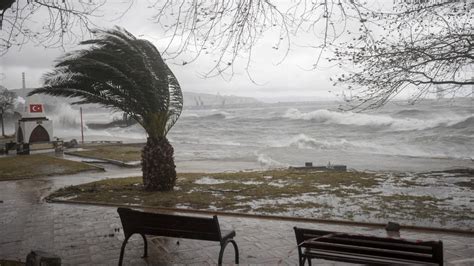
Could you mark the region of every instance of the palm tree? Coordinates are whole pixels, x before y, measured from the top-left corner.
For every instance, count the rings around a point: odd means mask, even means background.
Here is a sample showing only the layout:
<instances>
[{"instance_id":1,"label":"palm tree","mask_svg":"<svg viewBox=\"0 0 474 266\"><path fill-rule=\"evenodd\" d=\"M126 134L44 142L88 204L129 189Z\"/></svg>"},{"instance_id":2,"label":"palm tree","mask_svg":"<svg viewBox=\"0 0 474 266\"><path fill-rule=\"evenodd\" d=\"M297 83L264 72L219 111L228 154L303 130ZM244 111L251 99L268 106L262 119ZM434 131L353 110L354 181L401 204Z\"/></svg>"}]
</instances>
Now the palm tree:
<instances>
[{"instance_id":1,"label":"palm tree","mask_svg":"<svg viewBox=\"0 0 474 266\"><path fill-rule=\"evenodd\" d=\"M146 131L148 136L146 144L142 152L142 167L144 188L148 190L171 191L176 183L176 173L173 155L174 151L166 136L181 114L183 103L183 99L181 89L177 79L163 60L155 46L147 40L138 39L123 28L116 27L109 30L93 30L94 38L80 43L88 47L68 54L58 60L54 70L44 75L44 86L33 91L28 95L39 94L46 94L54 96L75 97L79 99L75 104L95 103L110 108L123 111L130 117L136 120Z\"/></svg>"}]
</instances>

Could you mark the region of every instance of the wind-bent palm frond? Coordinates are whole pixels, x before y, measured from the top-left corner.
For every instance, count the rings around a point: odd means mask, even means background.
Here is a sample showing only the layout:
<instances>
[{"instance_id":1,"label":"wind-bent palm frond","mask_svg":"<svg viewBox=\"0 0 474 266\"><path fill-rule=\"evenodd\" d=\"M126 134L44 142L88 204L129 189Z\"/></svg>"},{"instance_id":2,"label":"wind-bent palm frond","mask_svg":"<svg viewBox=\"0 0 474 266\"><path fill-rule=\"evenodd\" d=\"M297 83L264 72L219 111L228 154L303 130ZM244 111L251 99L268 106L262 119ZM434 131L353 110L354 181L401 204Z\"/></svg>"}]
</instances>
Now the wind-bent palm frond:
<instances>
[{"instance_id":1,"label":"wind-bent palm frond","mask_svg":"<svg viewBox=\"0 0 474 266\"><path fill-rule=\"evenodd\" d=\"M58 60L54 70L44 75L44 86L31 92L30 95L40 93L54 96L75 97L81 99L74 104L95 103L126 112L144 127L150 137L165 137L168 132L180 116L183 105L183 98L180 86L176 78L164 61L155 46L147 40L138 39L123 28L116 27L109 30L94 30L95 39L80 42L84 45L89 47L67 54Z\"/></svg>"}]
</instances>

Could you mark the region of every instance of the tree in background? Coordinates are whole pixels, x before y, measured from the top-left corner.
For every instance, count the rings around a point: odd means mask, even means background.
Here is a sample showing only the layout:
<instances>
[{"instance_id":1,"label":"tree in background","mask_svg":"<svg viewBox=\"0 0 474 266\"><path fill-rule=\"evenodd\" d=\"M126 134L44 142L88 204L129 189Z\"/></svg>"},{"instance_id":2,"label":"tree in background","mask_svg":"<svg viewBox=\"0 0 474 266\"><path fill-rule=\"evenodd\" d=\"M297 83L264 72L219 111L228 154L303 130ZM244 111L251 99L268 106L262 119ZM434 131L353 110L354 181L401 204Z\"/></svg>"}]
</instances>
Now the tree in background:
<instances>
[{"instance_id":1,"label":"tree in background","mask_svg":"<svg viewBox=\"0 0 474 266\"><path fill-rule=\"evenodd\" d=\"M292 42L300 34L311 38L310 45L304 45L313 49L314 65L309 67L316 71L324 52L332 52L334 56L328 58L329 62L335 62L344 73L335 78L335 85L345 87L350 91L349 108L359 109L368 109L380 107L404 90L412 92L411 100L415 101L431 92L434 85L439 93L463 96L467 96L465 88L470 88L474 83L472 75L473 65L474 21L473 17L474 3L469 1L433 0L420 1L402 0L392 2L384 1L339 1L334 0L314 1L298 0L275 4L267 0L245 1L168 1L160 2L161 8L155 19L165 25L178 44L165 50L171 55L180 56L192 47L195 57L182 63L186 64L211 50L221 51L215 60L215 64L205 76L221 75L229 70L232 76L235 61L247 55L247 71L251 61L253 48L264 34L274 32L278 33L272 49L283 50L282 60L289 54L291 46L303 46ZM176 19L167 24L173 14Z\"/></svg>"},{"instance_id":2,"label":"tree in background","mask_svg":"<svg viewBox=\"0 0 474 266\"><path fill-rule=\"evenodd\" d=\"M173 189L176 181L176 175L174 159L174 151L166 136L181 114L183 103L181 88L176 78L163 60L158 50L147 40L138 39L121 27L108 30L93 30L95 38L81 42L86 48L70 53L59 59L54 70L44 76L44 87L33 90L29 95L38 94L46 94L54 96L75 97L81 99L73 104L97 103L109 108L122 111L135 120L144 128L148 135L147 142L142 152L142 167L144 188L148 190L169 191Z\"/></svg>"},{"instance_id":3,"label":"tree in background","mask_svg":"<svg viewBox=\"0 0 474 266\"><path fill-rule=\"evenodd\" d=\"M337 86L346 86L354 95L350 101L353 107L372 108L382 105L405 89L414 88L416 92L413 96L414 101L427 93L433 85L441 85L445 92L458 92L473 82L461 76L472 63L473 1L430 0L422 1L401 0L397 1L325 0L298 0L286 1L252 0L227 1L217 0L161 0L142 7L154 10L152 20L158 24L170 41L162 52L166 58L183 65L190 63L201 57L210 57L213 63L203 76L210 77L218 75L231 78L237 61L244 60L246 73L252 80L250 67L254 49L264 35L272 37L273 44L262 44L280 52L282 62L295 46L313 49L314 65L307 67L316 71L326 51L335 53L330 59L342 66L353 65L355 70L345 68L346 73L335 78ZM0 53L29 41L49 47L57 47L88 34L94 16L104 15L100 10L110 7L112 1L103 0L75 1L17 0L6 11L4 17L4 29L0 43ZM307 36L307 43L296 43L296 36ZM38 25L26 23L43 15ZM140 5L139 1L130 1L128 7Z\"/></svg>"},{"instance_id":4,"label":"tree in background","mask_svg":"<svg viewBox=\"0 0 474 266\"><path fill-rule=\"evenodd\" d=\"M8 90L4 87L0 85L0 118L2 130L2 136L5 137L4 117L5 113L12 110L14 106L14 102L16 98L16 94L13 92Z\"/></svg>"}]
</instances>

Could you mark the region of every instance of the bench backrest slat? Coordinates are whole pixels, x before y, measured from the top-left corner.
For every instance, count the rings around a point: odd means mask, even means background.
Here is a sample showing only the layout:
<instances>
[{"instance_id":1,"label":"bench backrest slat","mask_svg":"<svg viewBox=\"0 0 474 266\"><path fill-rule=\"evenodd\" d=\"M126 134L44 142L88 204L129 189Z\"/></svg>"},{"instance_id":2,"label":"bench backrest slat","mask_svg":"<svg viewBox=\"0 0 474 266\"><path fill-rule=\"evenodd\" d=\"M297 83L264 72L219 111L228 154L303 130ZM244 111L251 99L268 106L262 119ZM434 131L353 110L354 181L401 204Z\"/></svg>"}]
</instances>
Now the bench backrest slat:
<instances>
[{"instance_id":1,"label":"bench backrest slat","mask_svg":"<svg viewBox=\"0 0 474 266\"><path fill-rule=\"evenodd\" d=\"M321 230L304 229L295 227L295 232L298 244L305 248L309 248L309 252L313 249L318 252L340 252L346 254L360 254L366 256L372 256L397 259L410 260L429 263L442 263L443 259L442 248L442 242L438 241L417 241L402 239L361 235L327 231Z\"/></svg>"},{"instance_id":2,"label":"bench backrest slat","mask_svg":"<svg viewBox=\"0 0 474 266\"><path fill-rule=\"evenodd\" d=\"M216 215L212 218L187 216L167 214L149 213L133 210L126 208L119 208L118 212L120 216L125 235L128 236L137 233L172 237L196 239L215 241L220 241L221 239L220 227Z\"/></svg>"}]
</instances>

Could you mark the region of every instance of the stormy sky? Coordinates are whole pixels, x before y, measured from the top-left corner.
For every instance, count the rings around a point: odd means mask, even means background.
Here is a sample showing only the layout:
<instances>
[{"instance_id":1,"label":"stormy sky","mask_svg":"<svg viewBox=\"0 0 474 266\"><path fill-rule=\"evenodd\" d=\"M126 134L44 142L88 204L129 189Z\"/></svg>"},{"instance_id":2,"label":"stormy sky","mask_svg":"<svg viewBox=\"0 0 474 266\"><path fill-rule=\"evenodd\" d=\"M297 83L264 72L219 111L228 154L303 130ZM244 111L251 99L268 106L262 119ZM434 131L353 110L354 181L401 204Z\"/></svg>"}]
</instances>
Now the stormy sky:
<instances>
[{"instance_id":1,"label":"stormy sky","mask_svg":"<svg viewBox=\"0 0 474 266\"><path fill-rule=\"evenodd\" d=\"M320 41L323 23L310 34L302 33L292 37L292 44L284 61L280 60L285 56L286 46L282 46L278 49L273 49L278 38L278 34L270 31L262 37L254 47L248 72L251 77L246 73L246 58L244 52L234 65L234 74L232 78L218 76L211 78L202 78L203 74L213 66L212 59L202 56L192 63L184 65L181 63L186 60L184 55L173 60L166 61L177 77L183 90L187 91L227 95L248 96L271 101L314 100L336 99L338 93L343 92L341 88L333 86L329 79L339 73L340 69L321 60L317 69L310 69L317 60L320 50L309 47ZM34 45L30 42L19 48L14 46L8 53L0 57L0 84L10 89L22 88L21 72L26 72L26 86L30 88L41 86L41 76L52 69L54 60L66 52L78 48L73 44L68 44L61 48L51 48L47 49ZM151 20L157 9L148 8L150 1L136 1L127 12L123 14L127 7L126 1L108 1L100 10L99 17L91 19L96 26L106 28L116 25L123 27L136 36L151 41L162 52L169 43L169 37L159 25ZM321 54L323 59L332 56L329 52ZM36 15L36 19L40 19L41 15Z\"/></svg>"},{"instance_id":2,"label":"stormy sky","mask_svg":"<svg viewBox=\"0 0 474 266\"><path fill-rule=\"evenodd\" d=\"M179 63L185 59L178 58L168 64L178 78L184 91L189 91L228 95L249 96L260 98L275 98L279 100L331 98L335 97L333 91L337 91L331 84L328 78L338 70L334 68L323 67L317 70L309 70L316 60L320 50L305 48L299 45L310 45L313 40L301 38L297 41L298 45L292 45L286 59L281 64L277 64L284 55L284 48L277 50L271 48L275 42L275 36L269 33L260 40L254 49L249 72L254 82L251 81L245 71L245 59L238 61L234 68L235 74L231 79L218 76L213 78L202 78L203 73L212 67L212 62L203 57L193 63L185 65ZM26 72L26 87L41 87L41 76L46 72L51 69L55 59L62 55L66 51L60 48L46 49L29 43L19 48L13 48L5 55L0 58L0 71L3 75L0 84L10 89L21 88L21 73ZM126 5L115 4L102 6L102 17L93 20L96 25L105 28L117 25L124 27L134 35L149 40L161 50L167 45L169 40L157 24L150 20L155 10L146 8L146 1L137 1L123 17L117 15L126 9ZM66 45L65 50L75 49L75 45Z\"/></svg>"}]
</instances>

